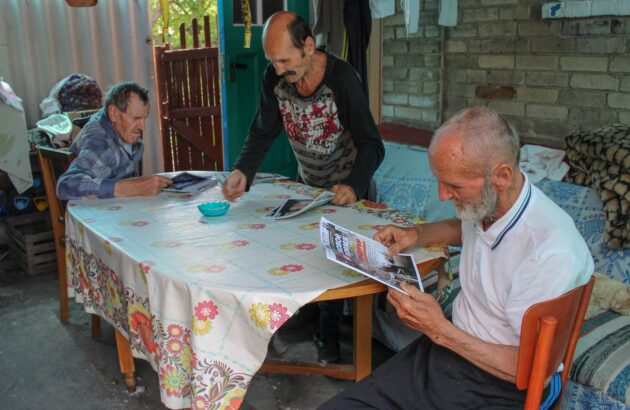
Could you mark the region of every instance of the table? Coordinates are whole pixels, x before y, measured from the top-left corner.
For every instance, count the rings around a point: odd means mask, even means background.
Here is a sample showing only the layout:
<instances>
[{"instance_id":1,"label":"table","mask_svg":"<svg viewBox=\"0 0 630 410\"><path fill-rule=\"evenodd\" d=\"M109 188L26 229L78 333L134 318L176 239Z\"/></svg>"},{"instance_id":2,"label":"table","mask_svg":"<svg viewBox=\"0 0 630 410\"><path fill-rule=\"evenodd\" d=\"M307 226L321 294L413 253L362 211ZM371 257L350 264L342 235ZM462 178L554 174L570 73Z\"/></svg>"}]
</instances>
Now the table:
<instances>
[{"instance_id":1,"label":"table","mask_svg":"<svg viewBox=\"0 0 630 410\"><path fill-rule=\"evenodd\" d=\"M368 236L387 223L410 224L422 222L419 218L364 200L349 207L324 206L293 218L271 221L261 217L286 198L312 198L322 190L287 181L254 185L248 194L232 206L227 215L215 218L202 216L195 207L205 201L223 199L217 186L196 195L165 193L149 198L69 201L66 224L69 294L84 305L85 310L103 317L128 339L134 357L146 359L158 373L162 403L171 408L212 408L230 404L238 407L244 396L250 380L263 363L271 336L301 306L319 297L327 291L364 280L364 276L327 260L319 244L318 222L322 215L339 224ZM421 257L431 260L440 257L442 252L425 250Z\"/></svg>"}]
</instances>

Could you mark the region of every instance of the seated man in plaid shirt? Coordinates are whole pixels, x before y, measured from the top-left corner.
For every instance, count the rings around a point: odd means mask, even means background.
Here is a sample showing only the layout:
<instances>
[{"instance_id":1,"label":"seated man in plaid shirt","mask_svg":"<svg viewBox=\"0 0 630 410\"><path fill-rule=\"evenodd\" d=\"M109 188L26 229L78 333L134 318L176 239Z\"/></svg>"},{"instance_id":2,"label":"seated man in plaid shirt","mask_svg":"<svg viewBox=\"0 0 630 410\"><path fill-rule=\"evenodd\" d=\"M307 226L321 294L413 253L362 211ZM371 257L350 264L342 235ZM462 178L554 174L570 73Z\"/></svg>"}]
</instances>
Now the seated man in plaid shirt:
<instances>
[{"instance_id":1,"label":"seated man in plaid shirt","mask_svg":"<svg viewBox=\"0 0 630 410\"><path fill-rule=\"evenodd\" d=\"M102 198L157 195L161 190L172 183L170 178L157 175L139 176L138 171L144 149L142 137L149 108L148 93L146 89L134 82L122 82L112 87L106 95L104 108L97 112L83 128L69 149L78 156L59 179L57 187L58 198L65 200L92 197Z\"/></svg>"}]
</instances>

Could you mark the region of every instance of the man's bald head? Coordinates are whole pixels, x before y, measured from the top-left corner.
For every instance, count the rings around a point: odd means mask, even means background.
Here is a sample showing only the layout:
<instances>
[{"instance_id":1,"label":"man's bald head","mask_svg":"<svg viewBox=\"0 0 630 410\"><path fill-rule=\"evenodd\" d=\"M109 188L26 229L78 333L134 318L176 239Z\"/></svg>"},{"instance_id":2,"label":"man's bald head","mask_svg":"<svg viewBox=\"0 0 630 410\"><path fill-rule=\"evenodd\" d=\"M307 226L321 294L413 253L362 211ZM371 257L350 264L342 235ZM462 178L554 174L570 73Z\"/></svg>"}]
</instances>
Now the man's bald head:
<instances>
[{"instance_id":1,"label":"man's bald head","mask_svg":"<svg viewBox=\"0 0 630 410\"><path fill-rule=\"evenodd\" d=\"M294 47L300 49L304 48L306 39L313 36L311 29L302 17L294 13L285 11L275 13L268 18L264 25L262 37L263 41L263 45L268 42L276 43L282 40L283 36L288 33Z\"/></svg>"},{"instance_id":2,"label":"man's bald head","mask_svg":"<svg viewBox=\"0 0 630 410\"><path fill-rule=\"evenodd\" d=\"M446 122L435 132L429 148L429 154L435 157L437 152L445 159L463 165L474 175L484 175L493 166L498 163L505 163L517 170L519 165L519 136L513 127L493 110L485 107L475 107L463 110L457 113Z\"/></svg>"}]
</instances>

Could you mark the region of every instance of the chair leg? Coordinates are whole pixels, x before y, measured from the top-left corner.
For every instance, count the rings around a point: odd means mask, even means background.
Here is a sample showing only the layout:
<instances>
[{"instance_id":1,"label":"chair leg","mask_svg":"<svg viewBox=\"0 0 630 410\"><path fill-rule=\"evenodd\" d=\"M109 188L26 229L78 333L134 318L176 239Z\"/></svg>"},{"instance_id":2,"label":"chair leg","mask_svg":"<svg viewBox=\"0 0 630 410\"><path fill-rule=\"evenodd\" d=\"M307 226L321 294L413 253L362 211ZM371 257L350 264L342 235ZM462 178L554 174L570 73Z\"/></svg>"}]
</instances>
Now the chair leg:
<instances>
[{"instance_id":1,"label":"chair leg","mask_svg":"<svg viewBox=\"0 0 630 410\"><path fill-rule=\"evenodd\" d=\"M91 317L92 339L96 341L100 340L101 338L101 333L100 318L97 314L92 314Z\"/></svg>"},{"instance_id":2,"label":"chair leg","mask_svg":"<svg viewBox=\"0 0 630 410\"><path fill-rule=\"evenodd\" d=\"M127 339L117 330L115 331L117 351L119 362L120 370L123 375L128 392L133 393L136 389L135 364L130 345Z\"/></svg>"},{"instance_id":3,"label":"chair leg","mask_svg":"<svg viewBox=\"0 0 630 410\"><path fill-rule=\"evenodd\" d=\"M353 350L355 369L355 381L359 381L371 373L372 351L372 295L355 296L353 327L354 327L354 337Z\"/></svg>"},{"instance_id":4,"label":"chair leg","mask_svg":"<svg viewBox=\"0 0 630 410\"><path fill-rule=\"evenodd\" d=\"M68 286L65 260L61 260L59 259L66 256L62 254L61 256L59 252L57 254L58 261L59 281L60 314L60 320L62 324L66 325L68 322L69 312L68 289L67 284Z\"/></svg>"}]
</instances>

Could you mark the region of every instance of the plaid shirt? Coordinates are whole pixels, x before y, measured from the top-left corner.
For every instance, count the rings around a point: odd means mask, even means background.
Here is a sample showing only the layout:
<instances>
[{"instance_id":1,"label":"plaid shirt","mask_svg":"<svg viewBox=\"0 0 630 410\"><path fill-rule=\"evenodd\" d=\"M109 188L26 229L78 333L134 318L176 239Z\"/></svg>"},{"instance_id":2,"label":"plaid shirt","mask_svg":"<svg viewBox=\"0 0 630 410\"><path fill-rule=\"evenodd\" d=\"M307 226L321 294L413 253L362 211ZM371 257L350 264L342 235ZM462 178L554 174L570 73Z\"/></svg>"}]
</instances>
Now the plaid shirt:
<instances>
[{"instance_id":1,"label":"plaid shirt","mask_svg":"<svg viewBox=\"0 0 630 410\"><path fill-rule=\"evenodd\" d=\"M138 165L142 157L144 149L142 140L132 146L132 155L128 152L111 123L104 109L100 109L84 127L70 147L71 151L78 155L66 172L59 178L57 186L57 196L63 200L75 199L88 196L103 198L110 198L114 196L114 187L117 180L138 176Z\"/></svg>"}]
</instances>

